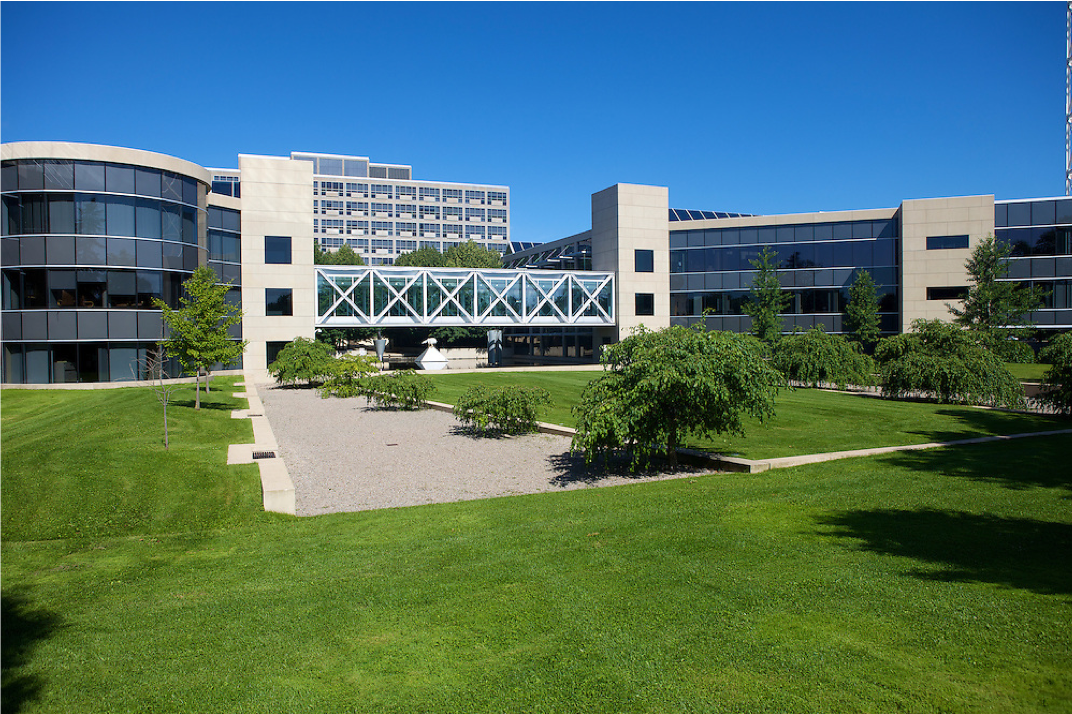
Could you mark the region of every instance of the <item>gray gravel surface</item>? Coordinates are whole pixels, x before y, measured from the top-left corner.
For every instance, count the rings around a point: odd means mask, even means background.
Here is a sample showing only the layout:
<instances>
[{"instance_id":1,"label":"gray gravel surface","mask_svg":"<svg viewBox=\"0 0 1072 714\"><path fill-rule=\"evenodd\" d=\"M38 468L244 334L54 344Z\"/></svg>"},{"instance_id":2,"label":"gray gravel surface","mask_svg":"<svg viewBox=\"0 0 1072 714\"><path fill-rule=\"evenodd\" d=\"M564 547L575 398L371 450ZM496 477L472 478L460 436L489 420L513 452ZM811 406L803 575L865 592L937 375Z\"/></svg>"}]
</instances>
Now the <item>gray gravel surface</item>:
<instances>
[{"instance_id":1,"label":"gray gravel surface","mask_svg":"<svg viewBox=\"0 0 1072 714\"><path fill-rule=\"evenodd\" d=\"M451 414L428 409L410 412L366 407L365 398L321 399L314 390L277 388L265 385L258 391L295 488L298 516L357 511L624 484L690 475L698 471L686 468L671 472L631 474L619 464L611 471L585 467L581 458L569 454L570 438L543 434L514 437L490 437L469 433Z\"/></svg>"}]
</instances>

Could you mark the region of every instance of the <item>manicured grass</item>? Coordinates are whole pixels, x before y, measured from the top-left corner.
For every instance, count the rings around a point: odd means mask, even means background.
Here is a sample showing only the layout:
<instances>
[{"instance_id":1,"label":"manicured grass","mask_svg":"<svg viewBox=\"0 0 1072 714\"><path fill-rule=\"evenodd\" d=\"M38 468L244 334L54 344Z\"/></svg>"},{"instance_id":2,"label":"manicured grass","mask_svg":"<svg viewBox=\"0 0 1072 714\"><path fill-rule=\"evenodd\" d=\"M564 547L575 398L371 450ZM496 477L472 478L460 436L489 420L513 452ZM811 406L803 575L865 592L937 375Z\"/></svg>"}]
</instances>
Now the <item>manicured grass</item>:
<instances>
[{"instance_id":1,"label":"manicured grass","mask_svg":"<svg viewBox=\"0 0 1072 714\"><path fill-rule=\"evenodd\" d=\"M20 509L28 491L4 492L3 711L126 712L308 711L313 712L624 712L1067 711L1072 704L1072 581L1067 560L1072 541L1072 479L1066 466L1072 437L1051 437L834 462L755 475L713 475L617 487L310 518L258 517L248 500L234 498L235 523L221 527L212 510L197 512L203 526L122 534L29 542L8 533L7 508ZM47 470L37 485L57 492L56 505L80 499L94 512L105 513L80 493L88 476L111 468L99 448L80 455L86 475L80 483ZM5 437L4 472L27 477L25 446L13 450ZM51 411L39 410L24 402L21 428L49 429ZM46 394L42 401L79 400L79 393ZM52 455L74 461L75 444ZM146 459L149 446L132 445ZM176 498L157 489L161 502Z\"/></svg>"},{"instance_id":2,"label":"manicured grass","mask_svg":"<svg viewBox=\"0 0 1072 714\"><path fill-rule=\"evenodd\" d=\"M776 403L776 418L764 423L749 419L744 437L722 435L709 439L691 438L688 443L693 448L756 459L961 439L987 435L1023 433L1072 428L1072 420L930 403L894 401L865 396L808 389L781 390ZM518 372L443 374L428 376L438 385L432 399L449 403L471 385L521 384L542 386L550 391L554 400L553 408L544 410L541 420L573 427L577 424L571 409L579 400L582 389L598 372Z\"/></svg>"},{"instance_id":3,"label":"manicured grass","mask_svg":"<svg viewBox=\"0 0 1072 714\"><path fill-rule=\"evenodd\" d=\"M1050 367L1048 364L1036 363L1025 364L1021 363L1004 363L1015 378L1023 382L1041 382L1045 373Z\"/></svg>"},{"instance_id":4,"label":"manicured grass","mask_svg":"<svg viewBox=\"0 0 1072 714\"><path fill-rule=\"evenodd\" d=\"M168 407L170 451L163 450L163 409L149 388L137 387L94 391L4 390L2 395L3 447L0 457L3 476L3 539L29 540L193 530L238 523L249 518L244 513L261 502L257 467L226 467L227 444L253 442L250 422L231 419L230 410L247 406L245 401L233 398L235 378L216 377L213 391L206 395L202 386L200 413L193 410L194 385L179 386Z\"/></svg>"}]
</instances>

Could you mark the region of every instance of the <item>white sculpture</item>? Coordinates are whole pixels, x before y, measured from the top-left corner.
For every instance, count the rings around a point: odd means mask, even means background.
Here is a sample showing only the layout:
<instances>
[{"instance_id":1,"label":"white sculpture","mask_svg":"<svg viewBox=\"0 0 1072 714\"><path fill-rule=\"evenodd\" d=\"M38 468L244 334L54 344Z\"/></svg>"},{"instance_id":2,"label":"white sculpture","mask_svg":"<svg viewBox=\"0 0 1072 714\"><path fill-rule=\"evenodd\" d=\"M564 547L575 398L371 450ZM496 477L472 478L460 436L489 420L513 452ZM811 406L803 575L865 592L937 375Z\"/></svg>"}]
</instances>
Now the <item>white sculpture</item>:
<instances>
[{"instance_id":1,"label":"white sculpture","mask_svg":"<svg viewBox=\"0 0 1072 714\"><path fill-rule=\"evenodd\" d=\"M428 338L422 342L428 346L424 352L417 358L416 363L419 368L423 370L442 370L446 368L448 360L443 354L436 349L435 345L437 341L435 338Z\"/></svg>"}]
</instances>

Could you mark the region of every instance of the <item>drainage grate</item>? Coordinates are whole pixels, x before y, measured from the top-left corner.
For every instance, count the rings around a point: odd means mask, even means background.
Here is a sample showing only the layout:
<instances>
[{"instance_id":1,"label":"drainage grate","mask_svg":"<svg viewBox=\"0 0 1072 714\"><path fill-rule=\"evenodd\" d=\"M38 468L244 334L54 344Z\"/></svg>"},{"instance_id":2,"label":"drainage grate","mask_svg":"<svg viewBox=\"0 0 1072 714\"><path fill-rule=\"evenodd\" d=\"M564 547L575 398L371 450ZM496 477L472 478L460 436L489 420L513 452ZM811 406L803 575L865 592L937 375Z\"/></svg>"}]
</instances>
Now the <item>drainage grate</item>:
<instances>
[{"instance_id":1,"label":"drainage grate","mask_svg":"<svg viewBox=\"0 0 1072 714\"><path fill-rule=\"evenodd\" d=\"M265 459L269 459L276 458L276 455L274 451L255 451L252 453L252 457L254 460Z\"/></svg>"}]
</instances>

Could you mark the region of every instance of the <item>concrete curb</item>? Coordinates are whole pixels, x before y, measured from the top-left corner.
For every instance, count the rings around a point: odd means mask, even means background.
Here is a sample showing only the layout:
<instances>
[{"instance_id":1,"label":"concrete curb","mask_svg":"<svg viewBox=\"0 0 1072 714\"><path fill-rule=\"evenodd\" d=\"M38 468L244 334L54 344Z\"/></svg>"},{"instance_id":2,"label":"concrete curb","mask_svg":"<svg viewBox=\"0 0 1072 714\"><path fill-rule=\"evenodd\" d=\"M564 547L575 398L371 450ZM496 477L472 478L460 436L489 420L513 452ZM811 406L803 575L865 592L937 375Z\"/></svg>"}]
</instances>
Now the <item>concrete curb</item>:
<instances>
[{"instance_id":1,"label":"concrete curb","mask_svg":"<svg viewBox=\"0 0 1072 714\"><path fill-rule=\"evenodd\" d=\"M265 511L296 515L296 499L294 487L285 463L278 453L278 444L267 418L252 375L247 375L245 382L235 384L246 388L245 392L237 392L232 396L248 399L249 409L232 410L232 418L251 420L254 436L254 444L233 444L229 446L227 464L258 463L262 487L262 502ZM270 457L253 459L256 452Z\"/></svg>"}]
</instances>

